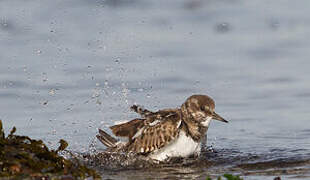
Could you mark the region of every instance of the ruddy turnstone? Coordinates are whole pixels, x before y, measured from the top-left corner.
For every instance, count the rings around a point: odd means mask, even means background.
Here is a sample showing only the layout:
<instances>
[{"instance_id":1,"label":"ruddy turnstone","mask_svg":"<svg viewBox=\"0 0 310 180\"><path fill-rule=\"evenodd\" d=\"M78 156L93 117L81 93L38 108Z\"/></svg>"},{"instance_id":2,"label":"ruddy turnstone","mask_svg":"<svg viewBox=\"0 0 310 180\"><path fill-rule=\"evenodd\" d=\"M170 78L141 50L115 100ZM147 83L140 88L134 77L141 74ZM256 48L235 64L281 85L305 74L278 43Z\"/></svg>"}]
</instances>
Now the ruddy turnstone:
<instances>
[{"instance_id":1,"label":"ruddy turnstone","mask_svg":"<svg viewBox=\"0 0 310 180\"><path fill-rule=\"evenodd\" d=\"M218 120L224 122L228 122L214 111L215 107L215 104L213 99L206 95L192 95L182 104L181 108L169 109L165 109L154 112L144 109L134 104L131 108L132 110L141 115L141 118L134 119L128 122L116 125L110 127L115 136L124 137L128 137L128 142L123 142L116 139L100 129L97 137L104 145L108 147L108 151L132 153L140 154L155 160L162 161L170 157L186 157L192 155L199 155L201 150L201 145L209 126L211 119Z\"/></svg>"}]
</instances>

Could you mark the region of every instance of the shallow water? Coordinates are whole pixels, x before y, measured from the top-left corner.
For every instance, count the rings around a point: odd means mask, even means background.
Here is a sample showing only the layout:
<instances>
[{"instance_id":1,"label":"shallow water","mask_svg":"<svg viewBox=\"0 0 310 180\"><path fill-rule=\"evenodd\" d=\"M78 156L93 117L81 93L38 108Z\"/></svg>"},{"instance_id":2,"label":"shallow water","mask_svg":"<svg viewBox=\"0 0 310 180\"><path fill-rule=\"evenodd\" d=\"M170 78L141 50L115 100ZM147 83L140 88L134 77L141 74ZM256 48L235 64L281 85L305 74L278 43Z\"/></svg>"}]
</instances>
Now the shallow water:
<instances>
[{"instance_id":1,"label":"shallow water","mask_svg":"<svg viewBox=\"0 0 310 180\"><path fill-rule=\"evenodd\" d=\"M216 100L216 111L231 122L228 124L213 122L208 132L208 143L217 153L207 153L202 160L189 165L178 166L174 164L164 168L156 168L152 171L129 166L127 170L100 169L104 178L123 179L147 179L157 178L180 179L205 178L207 174L215 175L229 172L246 175L246 179L259 179L263 176L273 177L279 175L291 178L309 178L310 133L309 118L310 87L309 78L310 57L308 35L310 31L309 7L310 3L306 0L295 2L287 0L279 1L256 0L250 1L233 0L179 1L168 2L160 0L142 1L138 0L74 1L42 1L2 0L0 6L0 116L7 130L16 125L19 133L42 139L51 147L56 147L59 139L64 138L69 142L71 151L88 154L103 147L95 138L98 127L108 130L108 126L137 116L128 110L131 104L138 103L152 110L179 106L189 96L196 93L208 94Z\"/></svg>"}]
</instances>

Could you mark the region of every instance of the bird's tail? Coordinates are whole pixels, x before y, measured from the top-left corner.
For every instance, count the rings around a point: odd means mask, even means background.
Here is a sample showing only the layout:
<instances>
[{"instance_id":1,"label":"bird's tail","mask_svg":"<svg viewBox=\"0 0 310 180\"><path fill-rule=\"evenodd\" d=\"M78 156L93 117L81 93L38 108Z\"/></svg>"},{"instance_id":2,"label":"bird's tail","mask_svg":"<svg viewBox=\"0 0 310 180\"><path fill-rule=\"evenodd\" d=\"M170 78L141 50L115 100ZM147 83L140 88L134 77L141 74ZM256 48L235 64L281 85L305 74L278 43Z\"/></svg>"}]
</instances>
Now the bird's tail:
<instances>
[{"instance_id":1,"label":"bird's tail","mask_svg":"<svg viewBox=\"0 0 310 180\"><path fill-rule=\"evenodd\" d=\"M105 146L110 147L116 147L117 145L117 141L118 143L117 139L114 138L104 131L100 129L99 130L99 134L95 136L101 141L99 142L102 142Z\"/></svg>"}]
</instances>

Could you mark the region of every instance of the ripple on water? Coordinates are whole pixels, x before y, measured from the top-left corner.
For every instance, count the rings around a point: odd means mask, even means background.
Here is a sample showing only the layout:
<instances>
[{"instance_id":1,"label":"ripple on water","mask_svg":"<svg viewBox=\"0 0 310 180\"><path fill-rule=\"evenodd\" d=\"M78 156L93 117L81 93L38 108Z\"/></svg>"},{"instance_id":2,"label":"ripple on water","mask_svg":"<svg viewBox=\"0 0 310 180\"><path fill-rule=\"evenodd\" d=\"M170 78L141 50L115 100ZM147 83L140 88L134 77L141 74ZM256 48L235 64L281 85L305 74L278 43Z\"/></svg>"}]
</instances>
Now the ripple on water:
<instances>
[{"instance_id":1,"label":"ripple on water","mask_svg":"<svg viewBox=\"0 0 310 180\"><path fill-rule=\"evenodd\" d=\"M270 158L271 154L257 154L243 153L237 150L231 149L222 149L216 150L208 148L210 149L204 149L200 157L178 158L172 158L165 162L148 161L145 157L131 154L104 152L96 152L92 155L88 154L81 156L87 164L97 169L104 176L112 178L121 178L124 174L128 177L140 179L146 178L151 179L177 179L181 177L184 179L198 178L198 179L210 176L216 177L217 176L226 173L237 173L243 176L253 175L264 176L291 175L305 174L310 173L310 160L309 156L289 157L285 158L272 155L273 159ZM270 153L279 153L279 149L275 149Z\"/></svg>"}]
</instances>

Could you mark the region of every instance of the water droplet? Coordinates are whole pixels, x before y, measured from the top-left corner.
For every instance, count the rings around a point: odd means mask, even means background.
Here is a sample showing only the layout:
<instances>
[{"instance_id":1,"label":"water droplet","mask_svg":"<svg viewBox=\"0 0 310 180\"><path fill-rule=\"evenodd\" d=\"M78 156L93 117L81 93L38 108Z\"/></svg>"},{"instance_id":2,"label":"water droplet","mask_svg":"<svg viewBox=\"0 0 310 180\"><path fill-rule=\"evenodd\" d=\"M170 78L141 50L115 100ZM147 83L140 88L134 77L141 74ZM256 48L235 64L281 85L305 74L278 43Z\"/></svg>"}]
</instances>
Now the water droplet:
<instances>
[{"instance_id":1,"label":"water droplet","mask_svg":"<svg viewBox=\"0 0 310 180\"><path fill-rule=\"evenodd\" d=\"M53 131L52 129L52 135L56 135L57 130L56 132L55 128Z\"/></svg>"},{"instance_id":2,"label":"water droplet","mask_svg":"<svg viewBox=\"0 0 310 180\"><path fill-rule=\"evenodd\" d=\"M55 89L50 89L49 92L50 95L54 95L55 93Z\"/></svg>"},{"instance_id":3,"label":"water droplet","mask_svg":"<svg viewBox=\"0 0 310 180\"><path fill-rule=\"evenodd\" d=\"M105 86L108 86L108 80L105 80L104 83Z\"/></svg>"},{"instance_id":4,"label":"water droplet","mask_svg":"<svg viewBox=\"0 0 310 180\"><path fill-rule=\"evenodd\" d=\"M269 23L270 28L273 30L278 30L280 25L279 21L277 20L271 20Z\"/></svg>"},{"instance_id":5,"label":"water droplet","mask_svg":"<svg viewBox=\"0 0 310 180\"><path fill-rule=\"evenodd\" d=\"M151 95L149 94L146 95L147 98L151 98Z\"/></svg>"},{"instance_id":6,"label":"water droplet","mask_svg":"<svg viewBox=\"0 0 310 180\"><path fill-rule=\"evenodd\" d=\"M97 98L96 104L101 105L103 103L98 99Z\"/></svg>"},{"instance_id":7,"label":"water droplet","mask_svg":"<svg viewBox=\"0 0 310 180\"><path fill-rule=\"evenodd\" d=\"M200 84L200 81L198 80L197 79L194 83L195 86Z\"/></svg>"},{"instance_id":8,"label":"water droplet","mask_svg":"<svg viewBox=\"0 0 310 180\"><path fill-rule=\"evenodd\" d=\"M41 81L45 82L48 81L47 75L48 74L44 72L42 73L43 77L43 80Z\"/></svg>"},{"instance_id":9,"label":"water droplet","mask_svg":"<svg viewBox=\"0 0 310 180\"><path fill-rule=\"evenodd\" d=\"M116 58L114 62L118 64L120 64L120 58Z\"/></svg>"},{"instance_id":10,"label":"water droplet","mask_svg":"<svg viewBox=\"0 0 310 180\"><path fill-rule=\"evenodd\" d=\"M42 105L47 105L48 104L48 100L47 100L43 102L42 101Z\"/></svg>"},{"instance_id":11,"label":"water droplet","mask_svg":"<svg viewBox=\"0 0 310 180\"><path fill-rule=\"evenodd\" d=\"M39 55L43 53L42 52L41 50L37 50L37 52L35 52Z\"/></svg>"},{"instance_id":12,"label":"water droplet","mask_svg":"<svg viewBox=\"0 0 310 180\"><path fill-rule=\"evenodd\" d=\"M228 23L220 23L216 25L215 30L220 33L226 33L230 31L231 29L231 25Z\"/></svg>"},{"instance_id":13,"label":"water droplet","mask_svg":"<svg viewBox=\"0 0 310 180\"><path fill-rule=\"evenodd\" d=\"M99 89L94 89L92 96L92 98L95 98L100 96L101 94Z\"/></svg>"}]
</instances>

